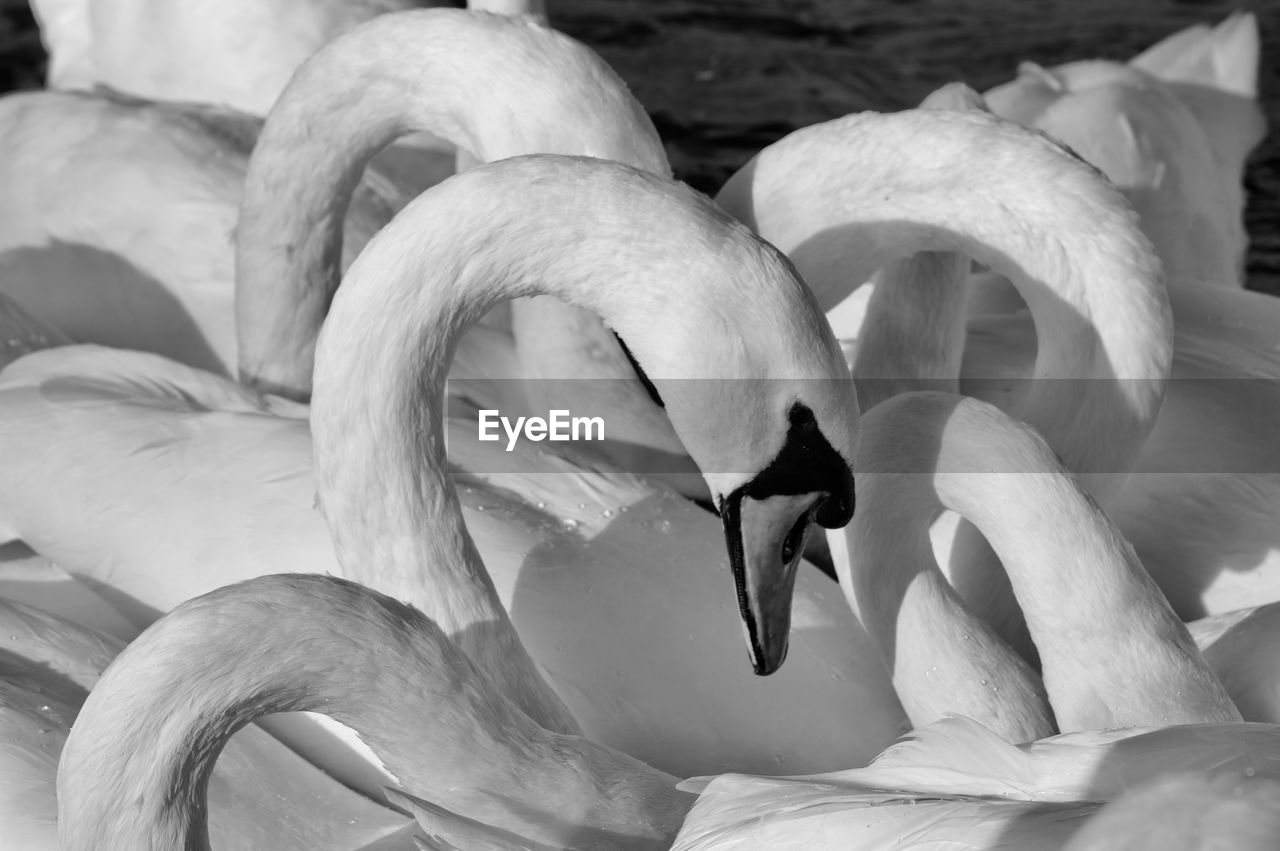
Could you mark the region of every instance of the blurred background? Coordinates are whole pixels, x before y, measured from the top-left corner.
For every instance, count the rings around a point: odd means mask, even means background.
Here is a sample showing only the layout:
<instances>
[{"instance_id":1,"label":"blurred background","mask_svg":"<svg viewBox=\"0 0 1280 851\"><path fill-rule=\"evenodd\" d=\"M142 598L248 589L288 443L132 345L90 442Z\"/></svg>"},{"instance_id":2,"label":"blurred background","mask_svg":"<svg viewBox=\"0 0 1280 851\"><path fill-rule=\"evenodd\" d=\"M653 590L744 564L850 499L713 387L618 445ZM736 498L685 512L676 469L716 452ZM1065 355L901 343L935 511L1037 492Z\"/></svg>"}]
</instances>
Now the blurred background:
<instances>
[{"instance_id":1,"label":"blurred background","mask_svg":"<svg viewBox=\"0 0 1280 851\"><path fill-rule=\"evenodd\" d=\"M959 79L981 91L1012 78L1020 60L1050 65L1087 58L1127 59L1174 31L1195 23L1216 23L1237 8L1251 9L1258 17L1263 42L1260 98L1274 131L1280 121L1280 2L1247 5L1214 0L963 0L547 0L553 25L596 49L619 72L651 114L667 146L676 175L703 191L714 192L728 175L760 149L797 128L859 110L895 110L913 106L939 85ZM1274 132L1253 156L1247 176L1250 288L1280 294L1280 132ZM45 54L26 0L0 0L0 91L42 86Z\"/></svg>"}]
</instances>

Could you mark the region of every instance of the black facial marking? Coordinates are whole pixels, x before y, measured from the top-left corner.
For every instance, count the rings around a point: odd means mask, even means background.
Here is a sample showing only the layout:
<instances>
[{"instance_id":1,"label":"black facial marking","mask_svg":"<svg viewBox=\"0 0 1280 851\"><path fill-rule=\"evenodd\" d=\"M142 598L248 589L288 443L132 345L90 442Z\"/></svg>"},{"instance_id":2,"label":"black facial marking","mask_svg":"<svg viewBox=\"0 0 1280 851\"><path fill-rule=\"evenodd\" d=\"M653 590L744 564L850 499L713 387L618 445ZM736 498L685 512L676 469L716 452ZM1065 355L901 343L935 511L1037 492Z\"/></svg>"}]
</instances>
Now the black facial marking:
<instances>
[{"instance_id":1,"label":"black facial marking","mask_svg":"<svg viewBox=\"0 0 1280 851\"><path fill-rule=\"evenodd\" d=\"M614 331L615 338L639 379L645 388L651 400L660 408L666 408L655 386L645 373L643 369L635 358L623 339Z\"/></svg>"},{"instance_id":2,"label":"black facial marking","mask_svg":"<svg viewBox=\"0 0 1280 851\"><path fill-rule=\"evenodd\" d=\"M817 505L813 515L814 520L825 528L840 528L852 519L855 501L853 474L848 464L822 435L811 409L797 401L789 411L789 429L783 447L770 465L734 492L759 500L778 495L791 495L813 492L825 492L828 496Z\"/></svg>"}]
</instances>

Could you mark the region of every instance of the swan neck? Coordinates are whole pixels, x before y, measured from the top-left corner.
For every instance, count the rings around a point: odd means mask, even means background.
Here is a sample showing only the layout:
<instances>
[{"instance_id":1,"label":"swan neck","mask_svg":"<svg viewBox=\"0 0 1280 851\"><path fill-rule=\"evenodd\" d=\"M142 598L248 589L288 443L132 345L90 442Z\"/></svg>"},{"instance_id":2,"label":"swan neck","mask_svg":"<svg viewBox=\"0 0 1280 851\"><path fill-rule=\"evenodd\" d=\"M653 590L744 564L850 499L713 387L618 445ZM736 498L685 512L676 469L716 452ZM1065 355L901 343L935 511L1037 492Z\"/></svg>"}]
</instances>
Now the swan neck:
<instances>
[{"instance_id":1,"label":"swan neck","mask_svg":"<svg viewBox=\"0 0 1280 851\"><path fill-rule=\"evenodd\" d=\"M237 319L241 378L259 389L304 401L311 391L315 339L340 280L343 221L354 190L369 160L396 137L428 131L484 162L537 151L591 154L669 173L663 149L651 122L617 76L584 46L531 20L442 8L383 15L329 44L299 69L269 115L247 174L237 235Z\"/></svg>"},{"instance_id":2,"label":"swan neck","mask_svg":"<svg viewBox=\"0 0 1280 851\"><path fill-rule=\"evenodd\" d=\"M207 791L213 766L228 739L248 722L272 712L320 711L353 728L385 764L402 788L463 815L545 842L564 842L571 830L649 838L674 836L687 805L669 777L639 762L579 739L545 732L507 701L431 621L406 605L332 577L278 575L227 587L183 605L143 634L112 665L89 697L65 746L59 772L59 830L63 848L209 849ZM598 798L598 790L614 790L621 802Z\"/></svg>"},{"instance_id":3,"label":"swan neck","mask_svg":"<svg viewBox=\"0 0 1280 851\"><path fill-rule=\"evenodd\" d=\"M1061 731L1230 720L1240 717L1182 625L1135 555L1133 549L1035 431L1008 418L989 405L921 393L881 407L881 416L863 431L867 465L879 471L880 487L870 515L892 507L905 516L926 522L944 508L958 512L985 536L1007 573L1041 659L1045 688ZM864 518L859 530L874 537L881 533L875 517Z\"/></svg>"},{"instance_id":4,"label":"swan neck","mask_svg":"<svg viewBox=\"0 0 1280 851\"><path fill-rule=\"evenodd\" d=\"M1044 136L979 111L917 110L885 115L862 113L797 131L764 151L727 183L717 200L793 258L826 311L887 262L922 251L959 252L1009 278L1032 310L1039 341L1034 373L1016 415L1040 429L1068 465L1097 493L1110 492L1130 471L1158 413L1172 361L1172 320L1160 265L1130 206L1096 170ZM881 321L874 309L894 308L889 326L904 329L894 344L908 351L920 334L949 333L954 338L934 343L944 353L963 349L963 298L932 300L927 285L918 283L911 297L871 304L863 327L874 328ZM955 375L903 375L902 379L951 379ZM871 355L864 345L858 357Z\"/></svg>"},{"instance_id":5,"label":"swan neck","mask_svg":"<svg viewBox=\"0 0 1280 851\"><path fill-rule=\"evenodd\" d=\"M861 507L849 527L833 533L845 536L845 550L851 557L836 563L838 578L849 601L878 648L907 716L917 728L957 714L978 720L991 731L1011 742L1033 741L1055 733L1056 726L1041 679L1025 661L1011 650L986 623L967 610L935 563L928 530L943 508L932 491L929 474L920 472L859 472L861 505L876 507L866 511Z\"/></svg>"}]
</instances>

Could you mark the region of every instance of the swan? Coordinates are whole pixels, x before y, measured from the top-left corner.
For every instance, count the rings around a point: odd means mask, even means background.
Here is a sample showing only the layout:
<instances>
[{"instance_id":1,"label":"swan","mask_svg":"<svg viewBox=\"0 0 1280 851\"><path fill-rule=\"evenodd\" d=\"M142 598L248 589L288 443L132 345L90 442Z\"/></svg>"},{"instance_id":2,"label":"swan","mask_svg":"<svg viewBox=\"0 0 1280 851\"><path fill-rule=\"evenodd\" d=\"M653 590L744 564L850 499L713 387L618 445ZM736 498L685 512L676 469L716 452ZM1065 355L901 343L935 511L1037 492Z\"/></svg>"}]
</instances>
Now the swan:
<instances>
[{"instance_id":1,"label":"swan","mask_svg":"<svg viewBox=\"0 0 1280 851\"><path fill-rule=\"evenodd\" d=\"M260 324L274 329L297 310L297 323L316 325L287 339L314 334L321 318L263 292L245 297L235 284L238 261L271 293L289 296L283 283L268 276L288 269L291 281L311 274L324 282L310 299L327 303L341 257L351 258L409 197L378 174L364 181L338 242L339 216L331 216L334 235L311 232L326 210L345 211L360 169L379 148L402 132L427 124L484 159L544 151L628 159L635 165L666 170L665 156L651 124L613 72L587 48L531 21L441 9L380 16L331 43L307 64L259 139L259 119L217 108L143 103L125 98L58 92L23 93L0 99L0 142L8 152L1 179L8 190L0 207L0 287L37 317L82 342L148 350L206 369L234 375L238 362L238 334L252 337ZM282 185L272 173L305 174L304 187ZM314 181L318 170L342 174L343 185ZM266 360L272 353L261 343L248 346L247 357ZM294 393L304 397L310 380L309 363ZM233 306L233 297L253 301L253 312ZM270 366L253 360L250 379ZM371 98L369 92L386 90L386 99ZM316 124L315 111L324 111L328 120ZM298 207L302 195L316 207ZM296 268L283 257L297 255Z\"/></svg>"},{"instance_id":2,"label":"swan","mask_svg":"<svg viewBox=\"0 0 1280 851\"><path fill-rule=\"evenodd\" d=\"M254 575L302 570L347 575L431 612L488 675L545 727L576 728L675 774L735 767L794 771L865 763L904 729L902 712L877 657L833 582L800 571L786 670L765 680L743 663L734 570L750 606L767 596L753 583L785 549L791 574L808 517L835 524L853 508L846 471L857 409L839 352L809 293L782 259L711 205L663 179L601 162L528 157L459 174L422 196L377 236L348 273L320 338L311 421L275 415L247 388L150 355L82 346L29 354L0 373L1 538L17 538L87 582L141 627L191 596ZM475 420L450 420L439 434L442 374L461 329L501 295L529 294L535 286L600 312L625 337L667 401L667 410L723 507L725 524L659 485L538 450L510 453L478 441ZM786 651L787 624L771 609L753 609L768 666ZM507 612L525 646L551 678L553 693L518 646ZM810 453L818 470L783 466L796 454ZM651 238L637 244L629 235L641 225Z\"/></svg>"},{"instance_id":3,"label":"swan","mask_svg":"<svg viewBox=\"0 0 1280 851\"><path fill-rule=\"evenodd\" d=\"M1280 411L1275 381L1280 375L1274 328L1280 328L1280 304L1268 296L1229 288L1168 286L1168 309L1160 305L1160 280L1151 264L1142 274L1095 269L1100 256L1089 243L1099 226L1092 208L1070 215L1060 206L1061 222L1045 244L1026 259L1013 247L988 264L999 273L1011 262L1064 295L1027 297L1032 313L974 317L961 337L965 303L959 291L963 270L929 258L897 264L895 287L880 287L870 338L845 346L854 351L860 399L870 402L923 380L952 390L960 352L959 391L992 401L1037 426L1113 515L1181 616L1188 620L1279 599L1280 545L1271 520L1280 501L1280 469L1270 436ZM868 246L850 238L852 206L841 182L860 179L849 146L861 127L856 117L800 131L768 148L721 192L720 203L790 255L826 309L839 302L850 285L867 279L884 260L920 249L957 249L955 242L891 246L880 236ZM949 574L972 607L1010 640L1018 640L1022 629L997 565L970 536L948 563ZM1101 347L1113 353L1089 369L1060 362L1046 373L1057 345L1072 358ZM1032 412L1035 393L1054 396L1075 418ZM1095 202L1128 220L1115 193ZM1095 265L1078 286L1067 284L1083 263ZM1145 240L1135 234L1130 252L1150 258ZM935 539L941 553L953 551L950 531ZM973 171L956 169L946 179L966 182ZM949 281L956 284L957 298L941 300ZM1053 382L1028 380L1031 376L1078 379ZM1007 242L1025 231L1016 227L1002 238ZM1095 399L1088 405L1075 404L1079 394ZM971 110L968 121L992 121ZM1158 378L1172 374L1165 393ZM1113 417L1128 417L1129 423L1119 428ZM1116 231L1134 234L1127 222ZM1045 331L1037 347L1036 328Z\"/></svg>"},{"instance_id":4,"label":"swan","mask_svg":"<svg viewBox=\"0 0 1280 851\"><path fill-rule=\"evenodd\" d=\"M189 600L152 626L118 656L91 692L63 748L58 773L58 832L64 851L104 847L148 849L210 847L204 801L215 762L232 733L256 717L281 710L311 709L325 712L360 731L389 767L397 787L440 803L459 814L553 847L668 848L694 796L676 790L676 778L585 738L548 732L520 712L439 626L408 605L337 577L279 575L260 577ZM248 654L259 660L256 665L226 664Z\"/></svg>"},{"instance_id":5,"label":"swan","mask_svg":"<svg viewBox=\"0 0 1280 851\"><path fill-rule=\"evenodd\" d=\"M1247 234L1244 227L1243 179L1245 160L1266 134L1266 119L1255 98L1260 44L1255 16L1237 12L1214 28L1190 27L1158 43L1128 63L1100 61L1073 62L1050 69L1024 62L1015 80L985 92L986 103L997 114L1049 133L1102 170L1123 192L1142 218L1144 232L1152 239L1171 283L1243 287Z\"/></svg>"},{"instance_id":6,"label":"swan","mask_svg":"<svg viewBox=\"0 0 1280 851\"><path fill-rule=\"evenodd\" d=\"M1230 847L1260 851L1274 846L1280 759L1280 728L1267 724L1203 724L1071 733L1015 747L970 719L956 717L916 730L866 768L804 777L755 777L728 774L712 778L690 778L679 788L700 793L671 851L725 851L736 848L875 850L908 841L924 847L1011 848L1056 851Z\"/></svg>"},{"instance_id":7,"label":"swan","mask_svg":"<svg viewBox=\"0 0 1280 851\"><path fill-rule=\"evenodd\" d=\"M125 643L92 630L5 598L0 598L0 632L5 636L3 660L0 664L0 732L6 744L0 751L0 824L7 842L26 851L58 851L56 773L60 753L85 698ZM348 790L254 727L234 737L213 772L207 793L215 848L270 847L274 848L361 847L404 829L405 817ZM98 598L84 610L106 610L97 620L109 619L111 608Z\"/></svg>"}]
</instances>

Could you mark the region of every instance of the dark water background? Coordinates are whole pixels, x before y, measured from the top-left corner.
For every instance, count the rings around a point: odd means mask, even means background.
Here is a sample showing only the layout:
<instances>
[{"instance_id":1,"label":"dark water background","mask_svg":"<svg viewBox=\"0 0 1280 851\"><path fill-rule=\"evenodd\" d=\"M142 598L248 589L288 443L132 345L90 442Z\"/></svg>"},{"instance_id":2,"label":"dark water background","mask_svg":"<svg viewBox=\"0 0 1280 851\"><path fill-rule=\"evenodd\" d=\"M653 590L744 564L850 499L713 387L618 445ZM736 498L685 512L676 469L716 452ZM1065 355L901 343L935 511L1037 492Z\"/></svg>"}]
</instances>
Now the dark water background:
<instances>
[{"instance_id":1,"label":"dark water background","mask_svg":"<svg viewBox=\"0 0 1280 851\"><path fill-rule=\"evenodd\" d=\"M554 25L596 49L626 79L665 139L676 174L703 191L714 192L728 175L761 148L799 127L866 109L893 110L916 105L930 90L959 79L982 91L1011 78L1022 59L1049 65L1086 58L1126 59L1170 33L1197 22L1216 23L1238 7L1256 12L1263 39L1260 97L1272 126L1280 124L1280 1L1246 5L1216 0L737 0L547 0ZM1280 295L1280 130L1255 153L1247 173L1250 287ZM44 56L29 10L22 2L0 0L0 91L41 86Z\"/></svg>"}]
</instances>

